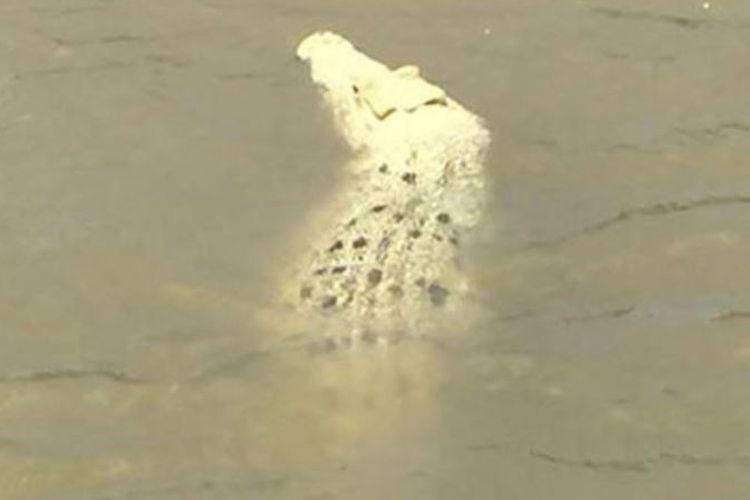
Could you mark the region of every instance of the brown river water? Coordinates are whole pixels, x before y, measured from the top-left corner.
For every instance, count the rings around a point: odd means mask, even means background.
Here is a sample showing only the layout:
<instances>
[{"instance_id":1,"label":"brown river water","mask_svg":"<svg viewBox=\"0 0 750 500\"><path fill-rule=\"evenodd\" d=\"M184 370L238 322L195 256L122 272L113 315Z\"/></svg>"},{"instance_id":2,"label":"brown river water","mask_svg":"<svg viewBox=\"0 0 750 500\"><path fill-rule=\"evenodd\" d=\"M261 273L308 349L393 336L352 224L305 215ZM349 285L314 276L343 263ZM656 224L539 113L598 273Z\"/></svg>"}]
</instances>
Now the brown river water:
<instances>
[{"instance_id":1,"label":"brown river water","mask_svg":"<svg viewBox=\"0 0 750 500\"><path fill-rule=\"evenodd\" d=\"M394 1L186 0L5 0L0 9L0 498L9 500L338 499L593 499L685 500L750 499L750 12L745 0ZM388 349L312 354L293 336L274 335L259 314L272 291L275 272L293 257L283 242L327 194L348 156L293 49L305 35L323 27L343 33L369 54L394 66L410 63L487 121L494 143L486 170L493 186L486 224L463 256L475 280L480 321L468 331L447 324L445 341L405 343Z\"/></svg>"}]
</instances>

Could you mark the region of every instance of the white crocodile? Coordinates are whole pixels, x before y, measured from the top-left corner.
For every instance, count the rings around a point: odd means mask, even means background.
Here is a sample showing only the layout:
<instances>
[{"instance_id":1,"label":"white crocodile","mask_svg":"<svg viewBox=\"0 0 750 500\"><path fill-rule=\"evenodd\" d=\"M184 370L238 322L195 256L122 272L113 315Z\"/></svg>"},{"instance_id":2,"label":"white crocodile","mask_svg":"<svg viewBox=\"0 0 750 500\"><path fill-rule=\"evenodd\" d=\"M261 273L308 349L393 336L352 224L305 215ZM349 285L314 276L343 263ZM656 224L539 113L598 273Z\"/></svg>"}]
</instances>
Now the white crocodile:
<instances>
[{"instance_id":1,"label":"white crocodile","mask_svg":"<svg viewBox=\"0 0 750 500\"><path fill-rule=\"evenodd\" d=\"M412 337L422 337L447 322L462 331L471 326L472 301L463 299L472 289L460 271L457 257L469 234L479 223L485 199L484 161L490 138L481 120L447 96L442 89L422 79L414 66L392 70L360 53L344 38L329 32L317 32L306 38L298 48L298 56L307 63L334 117L336 127L355 153L336 189L309 218L292 241L279 242L286 247L301 248L298 260L277 275L281 297L272 296L265 305L246 301L243 297L180 283L166 283L161 290L170 302L177 302L190 311L206 310L213 316L232 319L253 328L252 345L276 354L283 376L251 422L264 430L258 445L285 465L297 459L317 460L320 454L348 462L352 453L391 439L405 442L413 431L433 427L440 417L434 392L451 368L450 350L441 349L441 342L402 342L397 349L354 348L370 341L373 347ZM335 349L323 356L309 356L309 347L335 348L344 345L353 349ZM302 417L304 425L288 425Z\"/></svg>"},{"instance_id":2,"label":"white crocodile","mask_svg":"<svg viewBox=\"0 0 750 500\"><path fill-rule=\"evenodd\" d=\"M313 33L299 44L296 55L309 65L312 80L317 84L338 130L355 153L340 187L318 212L301 237L309 248L283 279L286 301L310 318L323 320L326 337L350 342L357 339L386 341L424 333L440 314L458 308L468 284L459 269L458 250L464 238L479 223L485 201L484 161L491 137L482 120L446 95L445 91L421 78L418 67L406 66L394 70L366 56L340 35L326 31Z\"/></svg>"}]
</instances>

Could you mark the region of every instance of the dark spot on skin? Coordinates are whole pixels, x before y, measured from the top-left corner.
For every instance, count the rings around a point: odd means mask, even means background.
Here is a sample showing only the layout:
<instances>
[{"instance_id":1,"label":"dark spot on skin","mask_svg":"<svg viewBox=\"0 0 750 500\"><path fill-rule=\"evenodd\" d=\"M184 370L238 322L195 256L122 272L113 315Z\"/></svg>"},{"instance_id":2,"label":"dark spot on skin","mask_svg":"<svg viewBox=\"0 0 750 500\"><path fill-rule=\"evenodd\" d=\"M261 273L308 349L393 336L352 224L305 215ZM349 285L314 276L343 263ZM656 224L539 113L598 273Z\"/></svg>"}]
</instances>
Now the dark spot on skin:
<instances>
[{"instance_id":1,"label":"dark spot on skin","mask_svg":"<svg viewBox=\"0 0 750 500\"><path fill-rule=\"evenodd\" d=\"M367 278L369 283L374 286L380 283L382 279L383 273L380 269L373 269L368 272Z\"/></svg>"},{"instance_id":2,"label":"dark spot on skin","mask_svg":"<svg viewBox=\"0 0 750 500\"><path fill-rule=\"evenodd\" d=\"M410 230L408 233L408 236L412 238L419 238L422 234L421 230L415 229L414 230Z\"/></svg>"},{"instance_id":3,"label":"dark spot on skin","mask_svg":"<svg viewBox=\"0 0 750 500\"><path fill-rule=\"evenodd\" d=\"M386 235L379 243L378 248L378 252L382 253L386 251L388 248L390 244L390 238Z\"/></svg>"},{"instance_id":4,"label":"dark spot on skin","mask_svg":"<svg viewBox=\"0 0 750 500\"><path fill-rule=\"evenodd\" d=\"M427 289L427 292L430 298L431 303L435 306L438 307L442 306L446 303L447 299L450 294L449 290L440 285L436 283L431 283Z\"/></svg>"},{"instance_id":5,"label":"dark spot on skin","mask_svg":"<svg viewBox=\"0 0 750 500\"><path fill-rule=\"evenodd\" d=\"M352 247L355 249L364 248L367 244L367 239L363 237L358 238L352 242Z\"/></svg>"},{"instance_id":6,"label":"dark spot on skin","mask_svg":"<svg viewBox=\"0 0 750 500\"><path fill-rule=\"evenodd\" d=\"M359 94L359 89L357 85L352 85L352 90L355 94Z\"/></svg>"},{"instance_id":7,"label":"dark spot on skin","mask_svg":"<svg viewBox=\"0 0 750 500\"><path fill-rule=\"evenodd\" d=\"M416 173L410 172L406 172L408 173L404 173L401 177L401 181L402 180L408 184L412 184L412 185L416 183Z\"/></svg>"},{"instance_id":8,"label":"dark spot on skin","mask_svg":"<svg viewBox=\"0 0 750 500\"><path fill-rule=\"evenodd\" d=\"M453 236L454 237L449 238L450 243L451 243L456 246L460 245L459 244L459 241L457 237Z\"/></svg>"},{"instance_id":9,"label":"dark spot on skin","mask_svg":"<svg viewBox=\"0 0 750 500\"><path fill-rule=\"evenodd\" d=\"M302 286L300 289L300 298L303 299L308 299L311 297L312 293L312 287L310 286Z\"/></svg>"},{"instance_id":10,"label":"dark spot on skin","mask_svg":"<svg viewBox=\"0 0 750 500\"><path fill-rule=\"evenodd\" d=\"M399 222L401 222L404 218L404 214L403 214L399 212L399 213L394 214L394 221L398 223Z\"/></svg>"},{"instance_id":11,"label":"dark spot on skin","mask_svg":"<svg viewBox=\"0 0 750 500\"><path fill-rule=\"evenodd\" d=\"M433 238L437 241L443 241L443 237L437 234L433 234Z\"/></svg>"},{"instance_id":12,"label":"dark spot on skin","mask_svg":"<svg viewBox=\"0 0 750 500\"><path fill-rule=\"evenodd\" d=\"M420 218L419 223L420 227L423 227L425 225L426 219L424 218Z\"/></svg>"},{"instance_id":13,"label":"dark spot on skin","mask_svg":"<svg viewBox=\"0 0 750 500\"><path fill-rule=\"evenodd\" d=\"M339 240L329 247L328 251L331 252L343 249L344 246L342 241L340 240Z\"/></svg>"},{"instance_id":14,"label":"dark spot on skin","mask_svg":"<svg viewBox=\"0 0 750 500\"><path fill-rule=\"evenodd\" d=\"M388 287L388 291L396 298L400 298L404 296L403 290L400 286L396 285L392 285Z\"/></svg>"},{"instance_id":15,"label":"dark spot on skin","mask_svg":"<svg viewBox=\"0 0 750 500\"><path fill-rule=\"evenodd\" d=\"M346 225L347 228L353 227L357 222L357 219L355 218L353 218L347 222Z\"/></svg>"},{"instance_id":16,"label":"dark spot on skin","mask_svg":"<svg viewBox=\"0 0 750 500\"><path fill-rule=\"evenodd\" d=\"M384 173L384 174L388 172L388 165L384 163L385 164L380 165L379 169L378 167L379 172Z\"/></svg>"},{"instance_id":17,"label":"dark spot on skin","mask_svg":"<svg viewBox=\"0 0 750 500\"><path fill-rule=\"evenodd\" d=\"M346 266L336 266L331 269L331 273L334 274L340 274L346 271Z\"/></svg>"},{"instance_id":18,"label":"dark spot on skin","mask_svg":"<svg viewBox=\"0 0 750 500\"><path fill-rule=\"evenodd\" d=\"M386 209L387 205L383 205L377 205L372 208L372 212L378 213Z\"/></svg>"},{"instance_id":19,"label":"dark spot on skin","mask_svg":"<svg viewBox=\"0 0 750 500\"><path fill-rule=\"evenodd\" d=\"M327 272L327 268L323 267L323 268L316 269L313 274L316 275L322 275L326 273Z\"/></svg>"},{"instance_id":20,"label":"dark spot on skin","mask_svg":"<svg viewBox=\"0 0 750 500\"><path fill-rule=\"evenodd\" d=\"M437 221L443 224L449 224L451 219L448 213L441 213L436 216Z\"/></svg>"},{"instance_id":21,"label":"dark spot on skin","mask_svg":"<svg viewBox=\"0 0 750 500\"><path fill-rule=\"evenodd\" d=\"M421 277L422 278L418 278L415 282L416 285L421 288L424 288L426 284L426 282L425 278Z\"/></svg>"},{"instance_id":22,"label":"dark spot on skin","mask_svg":"<svg viewBox=\"0 0 750 500\"><path fill-rule=\"evenodd\" d=\"M329 309L335 306L337 302L337 297L333 296L327 296L322 300L321 304L321 308L324 309Z\"/></svg>"}]
</instances>

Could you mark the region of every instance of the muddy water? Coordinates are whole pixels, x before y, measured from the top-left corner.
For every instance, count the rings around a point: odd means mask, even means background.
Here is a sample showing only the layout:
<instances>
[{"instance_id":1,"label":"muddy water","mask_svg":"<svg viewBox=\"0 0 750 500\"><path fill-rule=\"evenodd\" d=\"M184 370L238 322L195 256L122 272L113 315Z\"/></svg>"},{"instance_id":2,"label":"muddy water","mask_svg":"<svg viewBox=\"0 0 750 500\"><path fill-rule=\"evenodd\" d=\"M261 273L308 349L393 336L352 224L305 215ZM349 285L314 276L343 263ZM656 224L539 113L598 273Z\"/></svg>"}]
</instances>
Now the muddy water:
<instances>
[{"instance_id":1,"label":"muddy water","mask_svg":"<svg viewBox=\"0 0 750 500\"><path fill-rule=\"evenodd\" d=\"M750 358L750 180L747 173L750 138L749 64L750 21L744 1L491 2L310 2L221 0L146 2L6 0L0 7L0 270L0 497L11 499L225 499L484 498L745 499L750 493L750 398L747 393ZM297 337L273 335L258 314L268 299L275 270L290 257L283 241L326 193L346 155L292 50L301 37L320 27L334 28L390 64L419 62L424 73L488 120L495 141L488 169L493 184L492 203L483 232L464 257L477 281L477 307L484 310L480 326L433 344L407 344L388 350L312 356Z\"/></svg>"}]
</instances>

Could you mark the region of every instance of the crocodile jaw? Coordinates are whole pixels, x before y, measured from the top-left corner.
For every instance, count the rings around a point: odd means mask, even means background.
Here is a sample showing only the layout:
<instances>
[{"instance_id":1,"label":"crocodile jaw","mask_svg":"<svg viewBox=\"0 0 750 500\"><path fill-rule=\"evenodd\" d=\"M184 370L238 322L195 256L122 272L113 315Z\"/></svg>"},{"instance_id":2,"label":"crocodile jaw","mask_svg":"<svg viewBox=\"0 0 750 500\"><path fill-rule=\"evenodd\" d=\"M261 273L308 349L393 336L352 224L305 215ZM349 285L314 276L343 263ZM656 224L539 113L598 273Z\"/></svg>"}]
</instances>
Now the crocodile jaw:
<instances>
[{"instance_id":1,"label":"crocodile jaw","mask_svg":"<svg viewBox=\"0 0 750 500\"><path fill-rule=\"evenodd\" d=\"M394 113L411 113L424 105L434 104L447 105L447 97L442 89L423 80L416 66L407 66L393 70L358 51L349 41L332 32L316 32L304 39L297 48L297 56L309 64L312 78L319 88L328 106L332 109L338 130L355 150L366 146L373 133Z\"/></svg>"}]
</instances>

